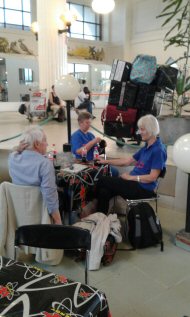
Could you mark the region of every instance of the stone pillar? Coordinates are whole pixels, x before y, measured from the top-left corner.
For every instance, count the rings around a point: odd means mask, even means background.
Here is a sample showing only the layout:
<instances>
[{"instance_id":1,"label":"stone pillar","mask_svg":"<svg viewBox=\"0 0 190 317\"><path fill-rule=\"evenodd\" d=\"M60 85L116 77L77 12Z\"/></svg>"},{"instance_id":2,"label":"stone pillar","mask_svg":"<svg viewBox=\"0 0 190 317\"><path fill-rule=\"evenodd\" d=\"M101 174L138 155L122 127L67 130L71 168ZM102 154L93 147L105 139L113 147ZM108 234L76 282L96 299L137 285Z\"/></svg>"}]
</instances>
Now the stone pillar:
<instances>
[{"instance_id":1,"label":"stone pillar","mask_svg":"<svg viewBox=\"0 0 190 317\"><path fill-rule=\"evenodd\" d=\"M66 32L58 36L58 32L59 18L61 14L63 14L66 8L66 0L37 0L37 20L39 25L38 40L38 49L39 71L39 83L40 89L47 89L49 93L51 87L55 82L55 80L59 79L63 74L67 74L67 53L66 36Z\"/></svg>"}]
</instances>

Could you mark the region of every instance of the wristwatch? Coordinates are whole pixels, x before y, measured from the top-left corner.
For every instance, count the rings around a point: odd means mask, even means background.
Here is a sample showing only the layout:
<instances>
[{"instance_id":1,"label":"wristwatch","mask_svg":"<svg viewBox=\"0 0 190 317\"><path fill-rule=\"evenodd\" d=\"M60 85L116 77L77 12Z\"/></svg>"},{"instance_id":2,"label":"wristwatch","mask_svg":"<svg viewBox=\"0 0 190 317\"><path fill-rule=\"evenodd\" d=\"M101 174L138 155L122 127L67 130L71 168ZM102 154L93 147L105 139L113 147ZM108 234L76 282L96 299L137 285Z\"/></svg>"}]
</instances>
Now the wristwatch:
<instances>
[{"instance_id":1,"label":"wristwatch","mask_svg":"<svg viewBox=\"0 0 190 317\"><path fill-rule=\"evenodd\" d=\"M140 176L138 174L137 179L137 181L140 182Z\"/></svg>"}]
</instances>

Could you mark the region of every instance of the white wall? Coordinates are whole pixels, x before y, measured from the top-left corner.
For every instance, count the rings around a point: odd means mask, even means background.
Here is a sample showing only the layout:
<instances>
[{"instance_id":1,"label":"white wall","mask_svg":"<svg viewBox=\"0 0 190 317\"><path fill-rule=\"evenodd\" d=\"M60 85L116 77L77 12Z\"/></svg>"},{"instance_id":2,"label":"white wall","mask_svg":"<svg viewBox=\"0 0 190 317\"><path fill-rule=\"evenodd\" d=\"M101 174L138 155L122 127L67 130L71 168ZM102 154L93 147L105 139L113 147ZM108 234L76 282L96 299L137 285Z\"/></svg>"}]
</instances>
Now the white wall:
<instances>
[{"instance_id":1,"label":"white wall","mask_svg":"<svg viewBox=\"0 0 190 317\"><path fill-rule=\"evenodd\" d=\"M160 19L155 18L160 14L163 8L163 4L162 0L133 0L132 5L132 22L131 45L131 60L138 54L145 54L156 55L158 63L163 63L171 56L177 58L183 55L184 48L177 48L173 46L165 51L164 48L164 42L163 40L166 33L169 29L169 26L163 28L162 29L161 25L166 18ZM174 21L169 25L173 25Z\"/></svg>"}]
</instances>

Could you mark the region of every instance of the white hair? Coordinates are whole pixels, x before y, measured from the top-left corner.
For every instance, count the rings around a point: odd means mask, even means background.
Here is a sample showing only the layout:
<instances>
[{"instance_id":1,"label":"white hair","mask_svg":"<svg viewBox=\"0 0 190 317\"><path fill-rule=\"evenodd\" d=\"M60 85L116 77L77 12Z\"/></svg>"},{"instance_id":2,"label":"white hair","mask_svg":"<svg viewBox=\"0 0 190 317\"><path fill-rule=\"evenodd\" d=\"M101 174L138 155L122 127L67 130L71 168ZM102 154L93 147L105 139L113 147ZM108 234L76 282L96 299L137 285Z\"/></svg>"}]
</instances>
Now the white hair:
<instances>
[{"instance_id":1,"label":"white hair","mask_svg":"<svg viewBox=\"0 0 190 317\"><path fill-rule=\"evenodd\" d=\"M138 126L138 128L144 127L146 131L150 133L152 136L156 136L159 135L160 131L160 129L158 121L153 115L149 114L144 116L139 119L137 124Z\"/></svg>"},{"instance_id":2,"label":"white hair","mask_svg":"<svg viewBox=\"0 0 190 317\"><path fill-rule=\"evenodd\" d=\"M39 141L37 142L42 142L44 136L44 132L42 128L39 126L30 126L25 129L21 137L20 142L24 143L28 144L27 145L26 149L32 149L34 144L34 142Z\"/></svg>"}]
</instances>

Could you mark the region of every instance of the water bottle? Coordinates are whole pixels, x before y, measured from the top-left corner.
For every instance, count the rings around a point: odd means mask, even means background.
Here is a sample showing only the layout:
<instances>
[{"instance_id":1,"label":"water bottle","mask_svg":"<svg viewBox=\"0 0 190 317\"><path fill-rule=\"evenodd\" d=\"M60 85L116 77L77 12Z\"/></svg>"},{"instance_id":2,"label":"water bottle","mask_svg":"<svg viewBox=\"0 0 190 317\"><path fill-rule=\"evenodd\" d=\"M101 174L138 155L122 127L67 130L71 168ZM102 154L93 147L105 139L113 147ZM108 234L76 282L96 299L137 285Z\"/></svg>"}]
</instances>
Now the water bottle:
<instances>
[{"instance_id":1,"label":"water bottle","mask_svg":"<svg viewBox=\"0 0 190 317\"><path fill-rule=\"evenodd\" d=\"M68 168L73 169L73 165L75 160L75 158L71 151L71 145L66 143L63 146L63 156L62 161L61 168L65 168L70 167Z\"/></svg>"},{"instance_id":2,"label":"water bottle","mask_svg":"<svg viewBox=\"0 0 190 317\"><path fill-rule=\"evenodd\" d=\"M94 163L96 163L99 157L99 153L98 148L96 145L94 148L93 157Z\"/></svg>"},{"instance_id":3,"label":"water bottle","mask_svg":"<svg viewBox=\"0 0 190 317\"><path fill-rule=\"evenodd\" d=\"M55 144L52 144L51 148L48 152L48 157L52 162L57 159L56 158L57 153Z\"/></svg>"},{"instance_id":4,"label":"water bottle","mask_svg":"<svg viewBox=\"0 0 190 317\"><path fill-rule=\"evenodd\" d=\"M85 145L83 145L82 150L82 156L81 154L82 158L82 162L85 162L83 163L87 162L87 149Z\"/></svg>"}]
</instances>

